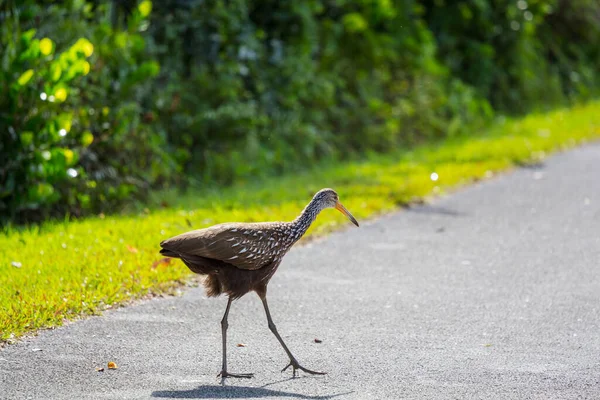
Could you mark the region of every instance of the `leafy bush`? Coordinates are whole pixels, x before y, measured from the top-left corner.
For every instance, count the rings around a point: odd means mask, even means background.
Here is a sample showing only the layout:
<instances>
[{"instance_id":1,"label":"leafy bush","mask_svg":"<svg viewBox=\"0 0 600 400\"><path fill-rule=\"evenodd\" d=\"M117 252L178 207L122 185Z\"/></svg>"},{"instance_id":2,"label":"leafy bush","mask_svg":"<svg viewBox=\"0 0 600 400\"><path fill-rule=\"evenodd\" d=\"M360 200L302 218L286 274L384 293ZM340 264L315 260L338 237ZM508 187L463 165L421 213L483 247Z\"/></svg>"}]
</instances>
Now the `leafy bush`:
<instances>
[{"instance_id":1,"label":"leafy bush","mask_svg":"<svg viewBox=\"0 0 600 400\"><path fill-rule=\"evenodd\" d=\"M472 86L497 109L514 113L522 113L541 106L555 106L562 103L567 99L591 95L598 90L597 72L600 59L597 43L600 39L600 3L594 0L497 0L493 1L467 0L458 2L443 0L422 0L425 19L436 38L441 61L452 70L453 75Z\"/></svg>"},{"instance_id":2,"label":"leafy bush","mask_svg":"<svg viewBox=\"0 0 600 400\"><path fill-rule=\"evenodd\" d=\"M599 67L600 61L600 2L593 0L555 0L550 13L546 14L543 24L538 29L537 36L543 47L547 61L559 80L564 94L571 99L589 98L598 95L600 87Z\"/></svg>"},{"instance_id":3,"label":"leafy bush","mask_svg":"<svg viewBox=\"0 0 600 400\"><path fill-rule=\"evenodd\" d=\"M24 221L68 213L77 215L115 209L121 202L164 184L224 184L304 168L311 163L345 159L460 133L488 120L496 111L518 113L598 95L600 55L600 3L594 0L331 0L285 1L263 0L167 0L152 3L148 0L25 2L18 6L5 6L1 14L0 119L0 220Z\"/></svg>"},{"instance_id":4,"label":"leafy bush","mask_svg":"<svg viewBox=\"0 0 600 400\"><path fill-rule=\"evenodd\" d=\"M166 87L161 96L158 121L166 124L170 142L186 160L186 170L200 181L224 183L301 168L320 159L335 160L372 150L379 151L425 139L457 132L458 128L480 119L491 111L484 100L449 74L436 60L434 39L418 16L418 5L416 1L392 2L386 0L351 2L311 1L307 2L187 1L172 0L156 3L150 27L153 43L151 47L164 67L161 75Z\"/></svg>"},{"instance_id":5,"label":"leafy bush","mask_svg":"<svg viewBox=\"0 0 600 400\"><path fill-rule=\"evenodd\" d=\"M85 212L106 210L135 194L141 194L161 177L168 178L174 166L164 149L164 136L143 120L145 111L137 100L148 95L152 87L145 81L159 73L157 62L145 59L144 40L132 27L125 31L114 31L109 24L100 20L90 24L85 19L96 17L84 2L74 2L72 8L54 6L42 8L30 3L4 16L1 31L4 47L0 72L0 132L4 133L0 147L0 214L3 220L24 221L68 212L79 215ZM35 16L44 15L38 28L23 30L27 26L37 25Z\"/></svg>"}]
</instances>

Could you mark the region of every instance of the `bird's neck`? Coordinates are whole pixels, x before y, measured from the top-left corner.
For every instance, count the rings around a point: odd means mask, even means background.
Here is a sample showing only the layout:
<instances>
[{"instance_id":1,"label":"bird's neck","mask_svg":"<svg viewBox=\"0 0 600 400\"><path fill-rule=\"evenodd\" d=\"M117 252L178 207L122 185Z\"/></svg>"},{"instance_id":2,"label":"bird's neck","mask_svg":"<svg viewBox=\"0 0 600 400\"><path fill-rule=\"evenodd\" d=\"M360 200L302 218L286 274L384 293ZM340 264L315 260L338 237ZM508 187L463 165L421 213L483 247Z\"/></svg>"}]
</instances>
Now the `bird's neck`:
<instances>
[{"instance_id":1,"label":"bird's neck","mask_svg":"<svg viewBox=\"0 0 600 400\"><path fill-rule=\"evenodd\" d=\"M291 222L295 236L295 241L302 237L314 221L318 215L321 210L319 209L315 203L311 202L304 209L301 213L295 220Z\"/></svg>"}]
</instances>

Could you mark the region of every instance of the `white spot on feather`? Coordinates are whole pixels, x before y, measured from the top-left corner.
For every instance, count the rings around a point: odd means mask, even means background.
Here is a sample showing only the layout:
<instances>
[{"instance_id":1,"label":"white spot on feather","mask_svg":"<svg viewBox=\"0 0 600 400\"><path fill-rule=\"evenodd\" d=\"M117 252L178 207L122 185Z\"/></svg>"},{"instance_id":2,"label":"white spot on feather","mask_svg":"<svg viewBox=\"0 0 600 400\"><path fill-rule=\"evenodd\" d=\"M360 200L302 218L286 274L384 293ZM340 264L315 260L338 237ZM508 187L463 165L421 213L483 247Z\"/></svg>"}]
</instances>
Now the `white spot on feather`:
<instances>
[{"instance_id":1,"label":"white spot on feather","mask_svg":"<svg viewBox=\"0 0 600 400\"><path fill-rule=\"evenodd\" d=\"M238 258L238 256L232 256L234 257L230 257L229 260L232 260Z\"/></svg>"},{"instance_id":2,"label":"white spot on feather","mask_svg":"<svg viewBox=\"0 0 600 400\"><path fill-rule=\"evenodd\" d=\"M243 248L239 253L241 254L246 252L247 250L247 248Z\"/></svg>"}]
</instances>

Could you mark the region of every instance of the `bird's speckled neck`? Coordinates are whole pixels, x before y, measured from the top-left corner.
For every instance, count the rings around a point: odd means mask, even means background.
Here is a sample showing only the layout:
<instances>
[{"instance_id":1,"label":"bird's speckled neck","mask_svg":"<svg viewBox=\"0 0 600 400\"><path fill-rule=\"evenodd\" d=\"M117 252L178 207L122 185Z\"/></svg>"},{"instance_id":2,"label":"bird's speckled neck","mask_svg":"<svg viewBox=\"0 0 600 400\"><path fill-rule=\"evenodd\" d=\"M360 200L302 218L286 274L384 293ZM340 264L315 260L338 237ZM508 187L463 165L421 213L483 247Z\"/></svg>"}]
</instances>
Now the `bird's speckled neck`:
<instances>
[{"instance_id":1,"label":"bird's speckled neck","mask_svg":"<svg viewBox=\"0 0 600 400\"><path fill-rule=\"evenodd\" d=\"M314 198L304 209L298 217L291 223L293 228L295 239L296 240L303 236L308 229L314 221L322 209Z\"/></svg>"}]
</instances>

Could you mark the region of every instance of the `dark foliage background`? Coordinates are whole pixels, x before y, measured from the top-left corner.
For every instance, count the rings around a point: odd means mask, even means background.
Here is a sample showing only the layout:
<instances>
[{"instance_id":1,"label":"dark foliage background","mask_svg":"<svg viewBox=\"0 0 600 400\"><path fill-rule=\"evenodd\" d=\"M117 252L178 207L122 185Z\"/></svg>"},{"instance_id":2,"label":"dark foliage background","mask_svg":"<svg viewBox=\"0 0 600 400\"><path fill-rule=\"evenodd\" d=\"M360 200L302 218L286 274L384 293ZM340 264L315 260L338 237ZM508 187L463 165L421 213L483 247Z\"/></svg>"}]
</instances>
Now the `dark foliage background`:
<instances>
[{"instance_id":1,"label":"dark foliage background","mask_svg":"<svg viewBox=\"0 0 600 400\"><path fill-rule=\"evenodd\" d=\"M351 158L370 151L381 152L427 140L464 133L500 113L518 114L588 98L598 94L600 55L600 3L594 0L315 0L288 2L271 0L59 1L0 1L0 221L17 223L64 215L112 211L124 201L145 196L152 187L226 184L303 168L317 161Z\"/></svg>"}]
</instances>

